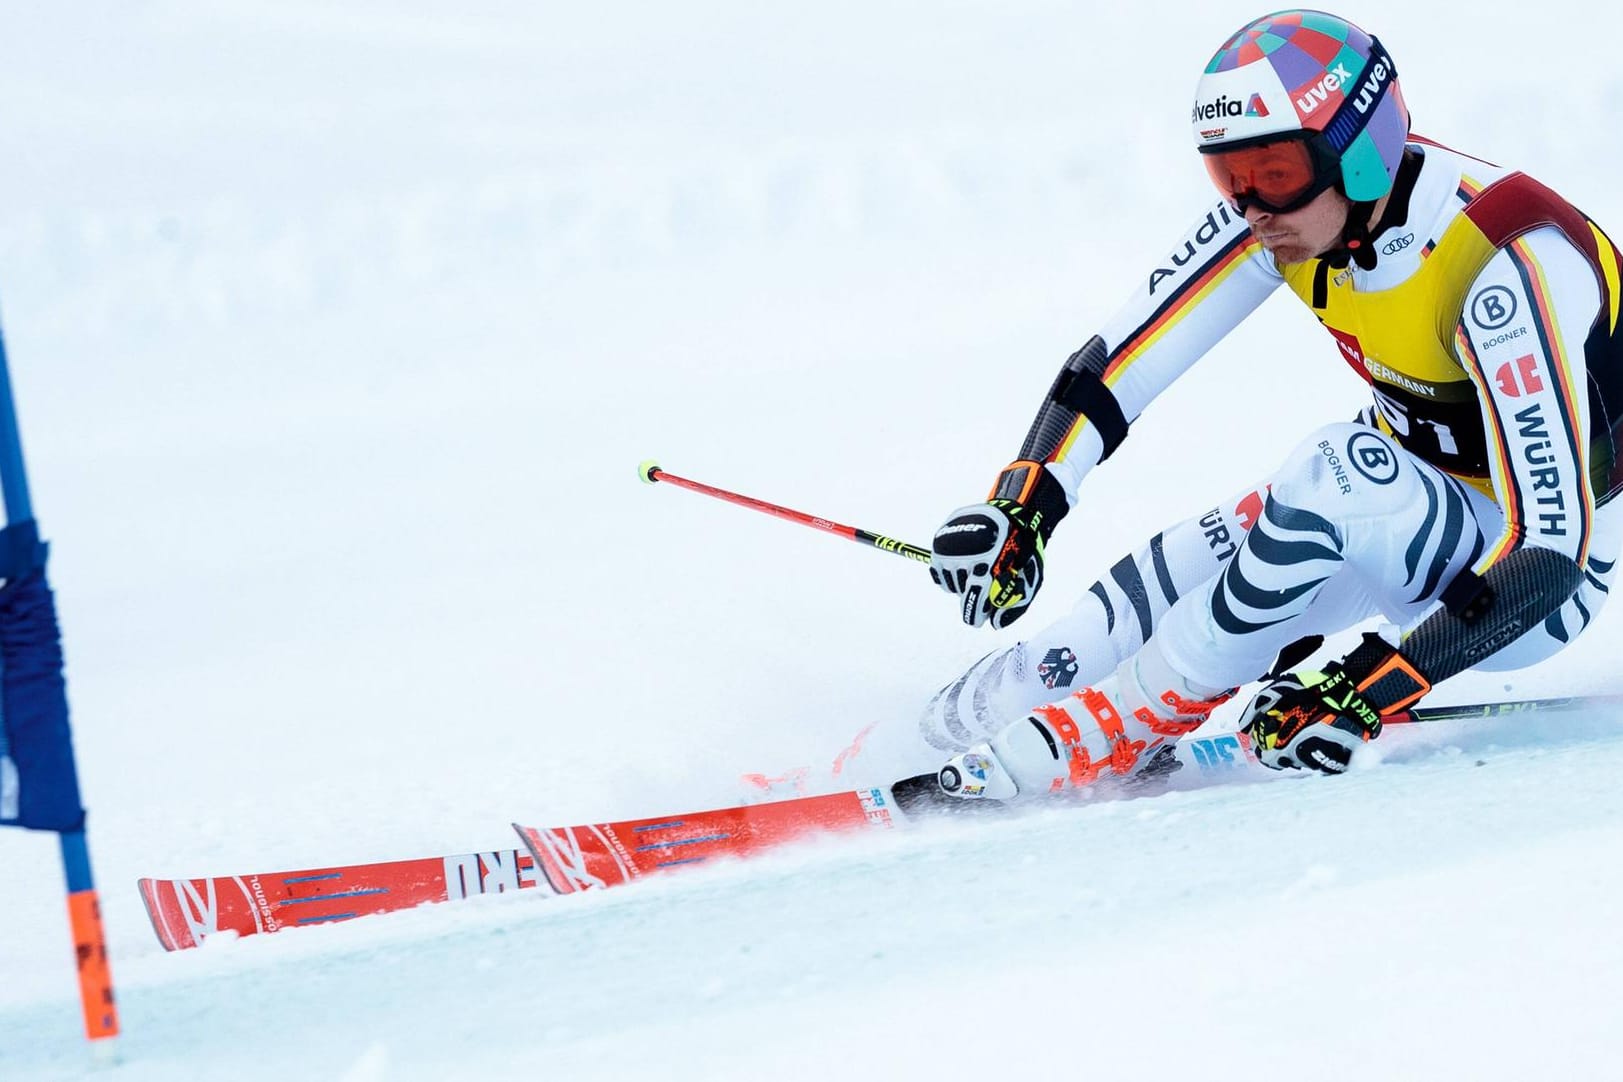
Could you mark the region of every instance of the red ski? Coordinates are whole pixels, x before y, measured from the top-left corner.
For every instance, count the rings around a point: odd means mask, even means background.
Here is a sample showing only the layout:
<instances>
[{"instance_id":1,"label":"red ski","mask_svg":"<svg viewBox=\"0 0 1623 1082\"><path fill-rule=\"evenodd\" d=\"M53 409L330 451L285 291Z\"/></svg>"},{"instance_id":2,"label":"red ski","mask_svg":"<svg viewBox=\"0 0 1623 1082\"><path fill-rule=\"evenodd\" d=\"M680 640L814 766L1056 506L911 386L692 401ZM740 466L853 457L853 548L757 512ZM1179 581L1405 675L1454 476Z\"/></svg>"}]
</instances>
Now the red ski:
<instances>
[{"instance_id":1,"label":"red ski","mask_svg":"<svg viewBox=\"0 0 1623 1082\"><path fill-rule=\"evenodd\" d=\"M653 818L551 828L515 826L527 848L254 875L175 880L140 879L138 886L159 939L170 951L193 947L220 933L251 935L493 893L546 886L543 896L607 888L670 870L716 859L749 857L813 835L888 828L904 822L914 812L932 808L961 812L996 811L996 801L966 803L941 794L932 773L884 787ZM1246 739L1237 732L1187 736L1176 745L1175 756L1183 769L1169 778L1170 787L1191 788L1283 777L1258 765ZM1386 718L1386 724L1497 718L1501 716L1617 708L1623 695L1594 696L1417 708Z\"/></svg>"},{"instance_id":2,"label":"red ski","mask_svg":"<svg viewBox=\"0 0 1623 1082\"><path fill-rule=\"evenodd\" d=\"M616 886L645 876L718 858L744 858L817 834L893 827L902 817L890 788L869 788L833 794L654 818L552 828L514 825L552 889L560 895Z\"/></svg>"},{"instance_id":3,"label":"red ski","mask_svg":"<svg viewBox=\"0 0 1623 1082\"><path fill-rule=\"evenodd\" d=\"M905 779L890 786L652 818L550 828L513 824L552 890L560 895L617 886L648 876L718 858L748 858L815 834L891 827L920 812L996 813L999 802L966 802L940 793L934 773ZM1263 768L1244 733L1218 733L1186 736L1173 747L1179 769L1167 783L1169 787L1187 789L1252 781L1270 781L1291 775ZM1387 725L1484 718L1509 714L1581 710L1623 701L1618 695L1416 708L1385 718Z\"/></svg>"},{"instance_id":4,"label":"red ski","mask_svg":"<svg viewBox=\"0 0 1623 1082\"><path fill-rule=\"evenodd\" d=\"M158 938L168 951L194 947L221 933L260 934L474 896L536 887L539 883L533 861L524 849L507 850L271 873L174 880L140 879L137 884Z\"/></svg>"}]
</instances>

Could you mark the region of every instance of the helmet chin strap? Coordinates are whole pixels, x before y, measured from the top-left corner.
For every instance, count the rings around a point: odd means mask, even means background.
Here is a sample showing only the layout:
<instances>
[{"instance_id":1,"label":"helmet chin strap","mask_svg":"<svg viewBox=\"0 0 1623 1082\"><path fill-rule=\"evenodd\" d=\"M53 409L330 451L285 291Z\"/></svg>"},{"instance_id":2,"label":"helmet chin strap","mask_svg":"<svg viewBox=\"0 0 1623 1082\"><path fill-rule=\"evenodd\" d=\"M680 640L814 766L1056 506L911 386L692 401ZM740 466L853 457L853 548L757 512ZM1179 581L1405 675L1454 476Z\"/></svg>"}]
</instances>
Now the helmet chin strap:
<instances>
[{"instance_id":1,"label":"helmet chin strap","mask_svg":"<svg viewBox=\"0 0 1623 1082\"><path fill-rule=\"evenodd\" d=\"M1314 309L1322 309L1327 305L1329 272L1342 270L1353 264L1366 271L1376 268L1378 254L1373 243L1375 235L1387 228L1407 221L1410 197L1423 163L1423 155L1412 149L1404 152L1388 193L1383 197L1387 200L1379 222L1373 220L1380 200L1350 202L1346 220L1335 246L1321 256L1314 276L1312 302Z\"/></svg>"},{"instance_id":2,"label":"helmet chin strap","mask_svg":"<svg viewBox=\"0 0 1623 1082\"><path fill-rule=\"evenodd\" d=\"M1315 309L1324 309L1328 301L1328 277L1331 270L1341 270L1354 263L1367 272L1375 268L1377 260L1371 229L1376 200L1350 203L1347 219L1337 244L1321 256L1314 274L1312 304Z\"/></svg>"},{"instance_id":3,"label":"helmet chin strap","mask_svg":"<svg viewBox=\"0 0 1623 1082\"><path fill-rule=\"evenodd\" d=\"M1322 257L1336 269L1341 269L1353 262L1365 271L1374 270L1378 256L1373 246L1372 221L1377 201L1351 202L1348 214L1338 245Z\"/></svg>"}]
</instances>

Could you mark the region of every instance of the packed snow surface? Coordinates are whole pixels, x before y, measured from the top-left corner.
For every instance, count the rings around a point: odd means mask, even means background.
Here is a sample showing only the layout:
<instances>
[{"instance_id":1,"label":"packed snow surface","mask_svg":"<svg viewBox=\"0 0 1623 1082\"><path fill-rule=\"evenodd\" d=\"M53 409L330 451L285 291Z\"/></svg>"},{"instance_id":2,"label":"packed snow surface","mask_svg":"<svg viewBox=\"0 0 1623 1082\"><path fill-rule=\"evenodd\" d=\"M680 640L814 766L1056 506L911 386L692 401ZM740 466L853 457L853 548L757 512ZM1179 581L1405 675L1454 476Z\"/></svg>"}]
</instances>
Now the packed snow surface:
<instances>
[{"instance_id":1,"label":"packed snow surface","mask_svg":"<svg viewBox=\"0 0 1623 1082\"><path fill-rule=\"evenodd\" d=\"M39 518L52 544L78 750L124 1028L118 1065L92 1069L81 1034L53 839L0 832L0 1079L685 1079L967 1076L1130 1078L1605 1078L1622 1076L1623 716L1615 709L1394 731L1361 770L830 841L611 892L552 900L532 891L165 954L153 937L133 882L510 847L510 819L554 825L733 803L741 774L824 762L866 724L912 718L931 691L1010 635L965 629L917 565L635 478L638 461L918 543L1009 460L1054 372L1212 199L1186 128L1192 86L1214 47L1260 8L1181 2L1144 11L1057 2L592 3L150 2L0 7L0 301ZM1619 232L1623 157L1603 134L1623 107L1607 4L1486 2L1464 11L1371 0L1347 10L1392 49L1419 132L1538 176ZM1274 300L1149 411L1055 539L1033 623L1053 619L1123 550L1267 472L1302 433L1361 406L1365 393L1306 311ZM1451 681L1438 702L1618 691L1620 616L1608 610L1576 646L1537 671Z\"/></svg>"}]
</instances>

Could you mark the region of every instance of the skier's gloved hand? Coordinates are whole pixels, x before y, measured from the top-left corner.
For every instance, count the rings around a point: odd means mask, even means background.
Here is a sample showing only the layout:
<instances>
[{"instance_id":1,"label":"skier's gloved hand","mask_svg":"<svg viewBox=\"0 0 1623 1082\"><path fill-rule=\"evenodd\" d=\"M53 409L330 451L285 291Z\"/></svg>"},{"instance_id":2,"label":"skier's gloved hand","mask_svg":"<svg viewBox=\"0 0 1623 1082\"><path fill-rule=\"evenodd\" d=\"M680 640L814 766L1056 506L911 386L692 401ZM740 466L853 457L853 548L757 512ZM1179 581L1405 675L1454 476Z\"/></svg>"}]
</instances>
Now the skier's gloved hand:
<instances>
[{"instance_id":1,"label":"skier's gloved hand","mask_svg":"<svg viewBox=\"0 0 1623 1082\"><path fill-rule=\"evenodd\" d=\"M1367 632L1361 645L1342 661L1329 663L1323 672L1298 672L1272 678L1253 698L1242 713L1242 725L1263 765L1276 769L1310 769L1329 774L1345 772L1357 747L1380 736L1383 718L1411 706L1430 690L1430 682L1394 647L1378 635Z\"/></svg>"},{"instance_id":2,"label":"skier's gloved hand","mask_svg":"<svg viewBox=\"0 0 1623 1082\"><path fill-rule=\"evenodd\" d=\"M1038 462L1016 461L1001 474L987 503L966 506L952 513L933 538L931 577L942 589L960 598L962 620L973 627L991 621L994 627L1003 628L1023 615L1042 583L1045 545L1053 530L1069 509L1063 485Z\"/></svg>"}]
</instances>

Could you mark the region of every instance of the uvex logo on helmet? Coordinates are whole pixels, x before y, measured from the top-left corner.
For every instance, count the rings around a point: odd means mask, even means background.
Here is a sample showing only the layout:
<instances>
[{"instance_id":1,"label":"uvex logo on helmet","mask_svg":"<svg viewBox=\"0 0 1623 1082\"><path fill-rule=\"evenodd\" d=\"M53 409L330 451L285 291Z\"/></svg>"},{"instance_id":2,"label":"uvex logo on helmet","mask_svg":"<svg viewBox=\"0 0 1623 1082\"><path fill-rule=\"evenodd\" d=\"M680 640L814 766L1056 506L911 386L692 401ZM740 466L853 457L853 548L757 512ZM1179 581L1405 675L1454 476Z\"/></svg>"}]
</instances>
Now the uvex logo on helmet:
<instances>
[{"instance_id":1,"label":"uvex logo on helmet","mask_svg":"<svg viewBox=\"0 0 1623 1082\"><path fill-rule=\"evenodd\" d=\"M1312 84L1303 88L1295 98L1296 105L1301 114L1305 117L1327 102L1331 95L1341 90L1343 86L1353 81L1353 76L1343 64L1337 62L1336 66Z\"/></svg>"},{"instance_id":2,"label":"uvex logo on helmet","mask_svg":"<svg viewBox=\"0 0 1623 1082\"><path fill-rule=\"evenodd\" d=\"M1392 77L1394 70L1389 58L1383 54L1376 59L1359 86L1358 94L1353 101L1354 106L1360 114L1367 113L1379 99L1382 88Z\"/></svg>"},{"instance_id":3,"label":"uvex logo on helmet","mask_svg":"<svg viewBox=\"0 0 1623 1082\"><path fill-rule=\"evenodd\" d=\"M1192 111L1191 122L1196 123L1229 117L1245 116L1263 118L1269 116L1269 110L1259 94L1253 93L1243 107L1238 99L1232 99L1225 95L1218 97L1215 101L1207 103L1197 102Z\"/></svg>"}]
</instances>

